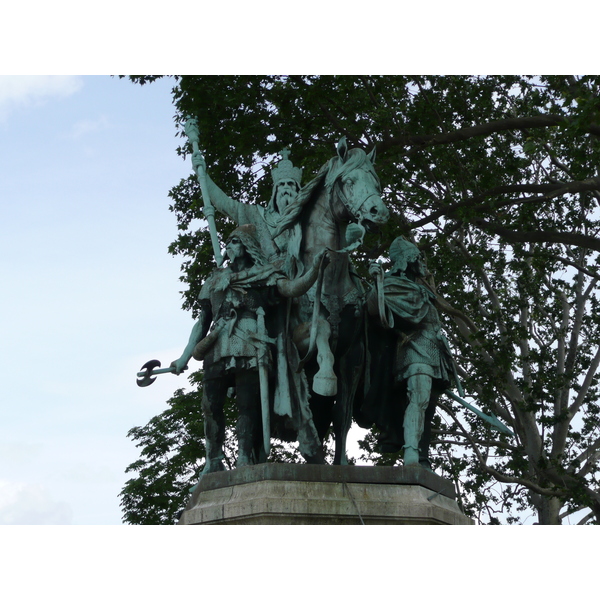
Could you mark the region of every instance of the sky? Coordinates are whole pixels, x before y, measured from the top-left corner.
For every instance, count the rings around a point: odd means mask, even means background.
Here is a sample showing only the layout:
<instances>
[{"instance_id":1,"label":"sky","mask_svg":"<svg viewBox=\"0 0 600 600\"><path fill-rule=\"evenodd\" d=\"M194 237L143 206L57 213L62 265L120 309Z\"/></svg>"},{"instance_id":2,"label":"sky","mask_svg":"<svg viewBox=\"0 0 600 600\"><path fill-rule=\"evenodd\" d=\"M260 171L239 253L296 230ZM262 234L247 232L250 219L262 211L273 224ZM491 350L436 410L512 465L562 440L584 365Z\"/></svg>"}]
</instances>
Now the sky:
<instances>
[{"instance_id":1,"label":"sky","mask_svg":"<svg viewBox=\"0 0 600 600\"><path fill-rule=\"evenodd\" d=\"M186 378L166 374L147 389L136 386L136 373L146 361L157 357L166 366L179 355L194 322L181 308L180 260L169 255L166 249L177 233L174 215L169 210L168 190L192 169L175 151L177 145L170 79L141 87L125 79L102 76L40 76L36 77L0 77L0 254L2 281L0 300L0 375L2 383L0 409L0 524L120 524L121 518L118 495L127 478L125 467L138 458L138 451L126 435L133 426L142 425L166 408L166 402L177 387L186 387Z\"/></svg>"}]
</instances>

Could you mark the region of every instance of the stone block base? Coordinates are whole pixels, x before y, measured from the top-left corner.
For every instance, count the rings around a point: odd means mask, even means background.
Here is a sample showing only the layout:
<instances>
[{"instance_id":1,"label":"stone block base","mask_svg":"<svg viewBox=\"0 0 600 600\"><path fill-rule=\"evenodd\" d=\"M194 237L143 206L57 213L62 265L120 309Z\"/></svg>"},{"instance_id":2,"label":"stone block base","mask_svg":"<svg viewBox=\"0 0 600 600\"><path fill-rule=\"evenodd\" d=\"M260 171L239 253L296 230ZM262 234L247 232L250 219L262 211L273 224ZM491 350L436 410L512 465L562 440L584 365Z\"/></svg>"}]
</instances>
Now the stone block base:
<instances>
[{"instance_id":1,"label":"stone block base","mask_svg":"<svg viewBox=\"0 0 600 600\"><path fill-rule=\"evenodd\" d=\"M179 524L331 524L473 524L472 520L462 514L455 500L454 490L451 483L419 467L384 467L301 465L266 463L218 473L208 474L202 478L180 519Z\"/></svg>"}]
</instances>

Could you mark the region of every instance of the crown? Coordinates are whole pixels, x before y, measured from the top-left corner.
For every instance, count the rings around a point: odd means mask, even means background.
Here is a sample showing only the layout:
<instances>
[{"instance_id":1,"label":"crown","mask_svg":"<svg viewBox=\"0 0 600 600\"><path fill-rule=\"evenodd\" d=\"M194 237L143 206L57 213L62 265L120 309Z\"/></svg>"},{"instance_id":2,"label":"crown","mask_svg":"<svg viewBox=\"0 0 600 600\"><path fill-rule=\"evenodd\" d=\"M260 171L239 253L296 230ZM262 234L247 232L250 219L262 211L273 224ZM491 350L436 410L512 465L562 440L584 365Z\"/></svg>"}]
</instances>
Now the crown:
<instances>
[{"instance_id":1,"label":"crown","mask_svg":"<svg viewBox=\"0 0 600 600\"><path fill-rule=\"evenodd\" d=\"M274 183L276 184L283 180L290 179L296 182L300 187L302 174L302 169L298 167L294 167L292 162L288 158L290 152L287 148L281 151L282 160L272 170L272 175Z\"/></svg>"}]
</instances>

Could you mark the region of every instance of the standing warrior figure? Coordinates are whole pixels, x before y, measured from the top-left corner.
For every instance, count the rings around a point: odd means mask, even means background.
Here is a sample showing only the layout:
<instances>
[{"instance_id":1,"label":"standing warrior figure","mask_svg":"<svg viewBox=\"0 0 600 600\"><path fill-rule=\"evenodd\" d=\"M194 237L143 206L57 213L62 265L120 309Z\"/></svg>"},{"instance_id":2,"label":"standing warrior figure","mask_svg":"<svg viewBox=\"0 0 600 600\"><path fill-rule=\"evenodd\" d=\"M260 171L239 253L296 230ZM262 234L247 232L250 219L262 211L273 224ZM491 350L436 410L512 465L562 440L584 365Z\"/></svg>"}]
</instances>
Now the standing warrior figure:
<instances>
[{"instance_id":1,"label":"standing warrior figure","mask_svg":"<svg viewBox=\"0 0 600 600\"><path fill-rule=\"evenodd\" d=\"M230 218L238 225L252 224L256 227L257 235L265 255L269 262L279 258L291 258L286 255L288 244L292 244L297 249L291 255L298 254L301 240L300 225L296 224L282 232L280 228L282 217L287 207L293 205L297 197L300 186L302 174L302 168L294 167L289 158L289 149L281 151L282 159L272 170L273 188L271 198L266 208L257 204L250 204L234 200L225 194L212 180L206 171L205 161L200 151L195 151L192 156L192 163L195 171L204 170L206 178L207 188L212 203L215 208ZM290 265L285 269L289 273Z\"/></svg>"},{"instance_id":2,"label":"standing warrior figure","mask_svg":"<svg viewBox=\"0 0 600 600\"><path fill-rule=\"evenodd\" d=\"M224 404L228 388L235 387L238 412L236 431L238 439L237 467L266 461L270 434L264 424L269 422L270 406L267 385L271 360L267 344L276 341L270 337L265 316L281 297L296 297L305 293L317 277L319 262L328 258L321 254L305 275L295 280L290 280L272 264L267 262L256 237L256 228L252 225L245 225L234 230L227 240L226 255L229 260L228 266L216 269L205 282L200 293L201 315L180 358L170 364L176 374L183 373L192 355L198 360L204 360L203 394L202 407L205 419L206 449L206 461L203 474L223 470L223 446L225 433ZM308 455L317 451L318 443L316 431L311 421L304 425L312 428L313 445L305 443L299 450Z\"/></svg>"},{"instance_id":3,"label":"standing warrior figure","mask_svg":"<svg viewBox=\"0 0 600 600\"><path fill-rule=\"evenodd\" d=\"M373 361L371 372L371 385L363 410L381 430L380 445L382 452L392 452L404 449L404 465L420 464L430 469L428 455L432 420L439 396L456 377L455 367L446 338L443 334L433 292L416 281L427 274L419 248L400 236L390 246L391 269L386 274L379 263L371 263L370 272L377 280L367 297L368 314L376 318L376 324L371 328L370 349ZM394 379L385 378L386 370Z\"/></svg>"}]
</instances>

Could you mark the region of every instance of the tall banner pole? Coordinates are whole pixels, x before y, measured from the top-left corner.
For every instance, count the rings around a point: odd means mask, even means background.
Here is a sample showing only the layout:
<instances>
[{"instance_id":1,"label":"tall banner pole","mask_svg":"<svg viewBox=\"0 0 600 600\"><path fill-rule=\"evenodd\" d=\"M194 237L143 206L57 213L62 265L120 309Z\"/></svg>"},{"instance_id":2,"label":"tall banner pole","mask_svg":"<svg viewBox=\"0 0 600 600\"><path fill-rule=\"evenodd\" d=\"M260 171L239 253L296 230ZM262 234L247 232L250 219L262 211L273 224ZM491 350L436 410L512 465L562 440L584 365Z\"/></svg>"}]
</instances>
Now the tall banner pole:
<instances>
[{"instance_id":1,"label":"tall banner pole","mask_svg":"<svg viewBox=\"0 0 600 600\"><path fill-rule=\"evenodd\" d=\"M217 234L216 224L214 218L215 210L211 203L206 181L206 172L204 167L200 166L196 172L203 199L204 207L204 214L209 226L209 231L216 263L219 268L223 263L223 258L220 251L220 246ZM196 118L188 118L185 124L185 132L193 147L194 153L199 152L199 131Z\"/></svg>"}]
</instances>

